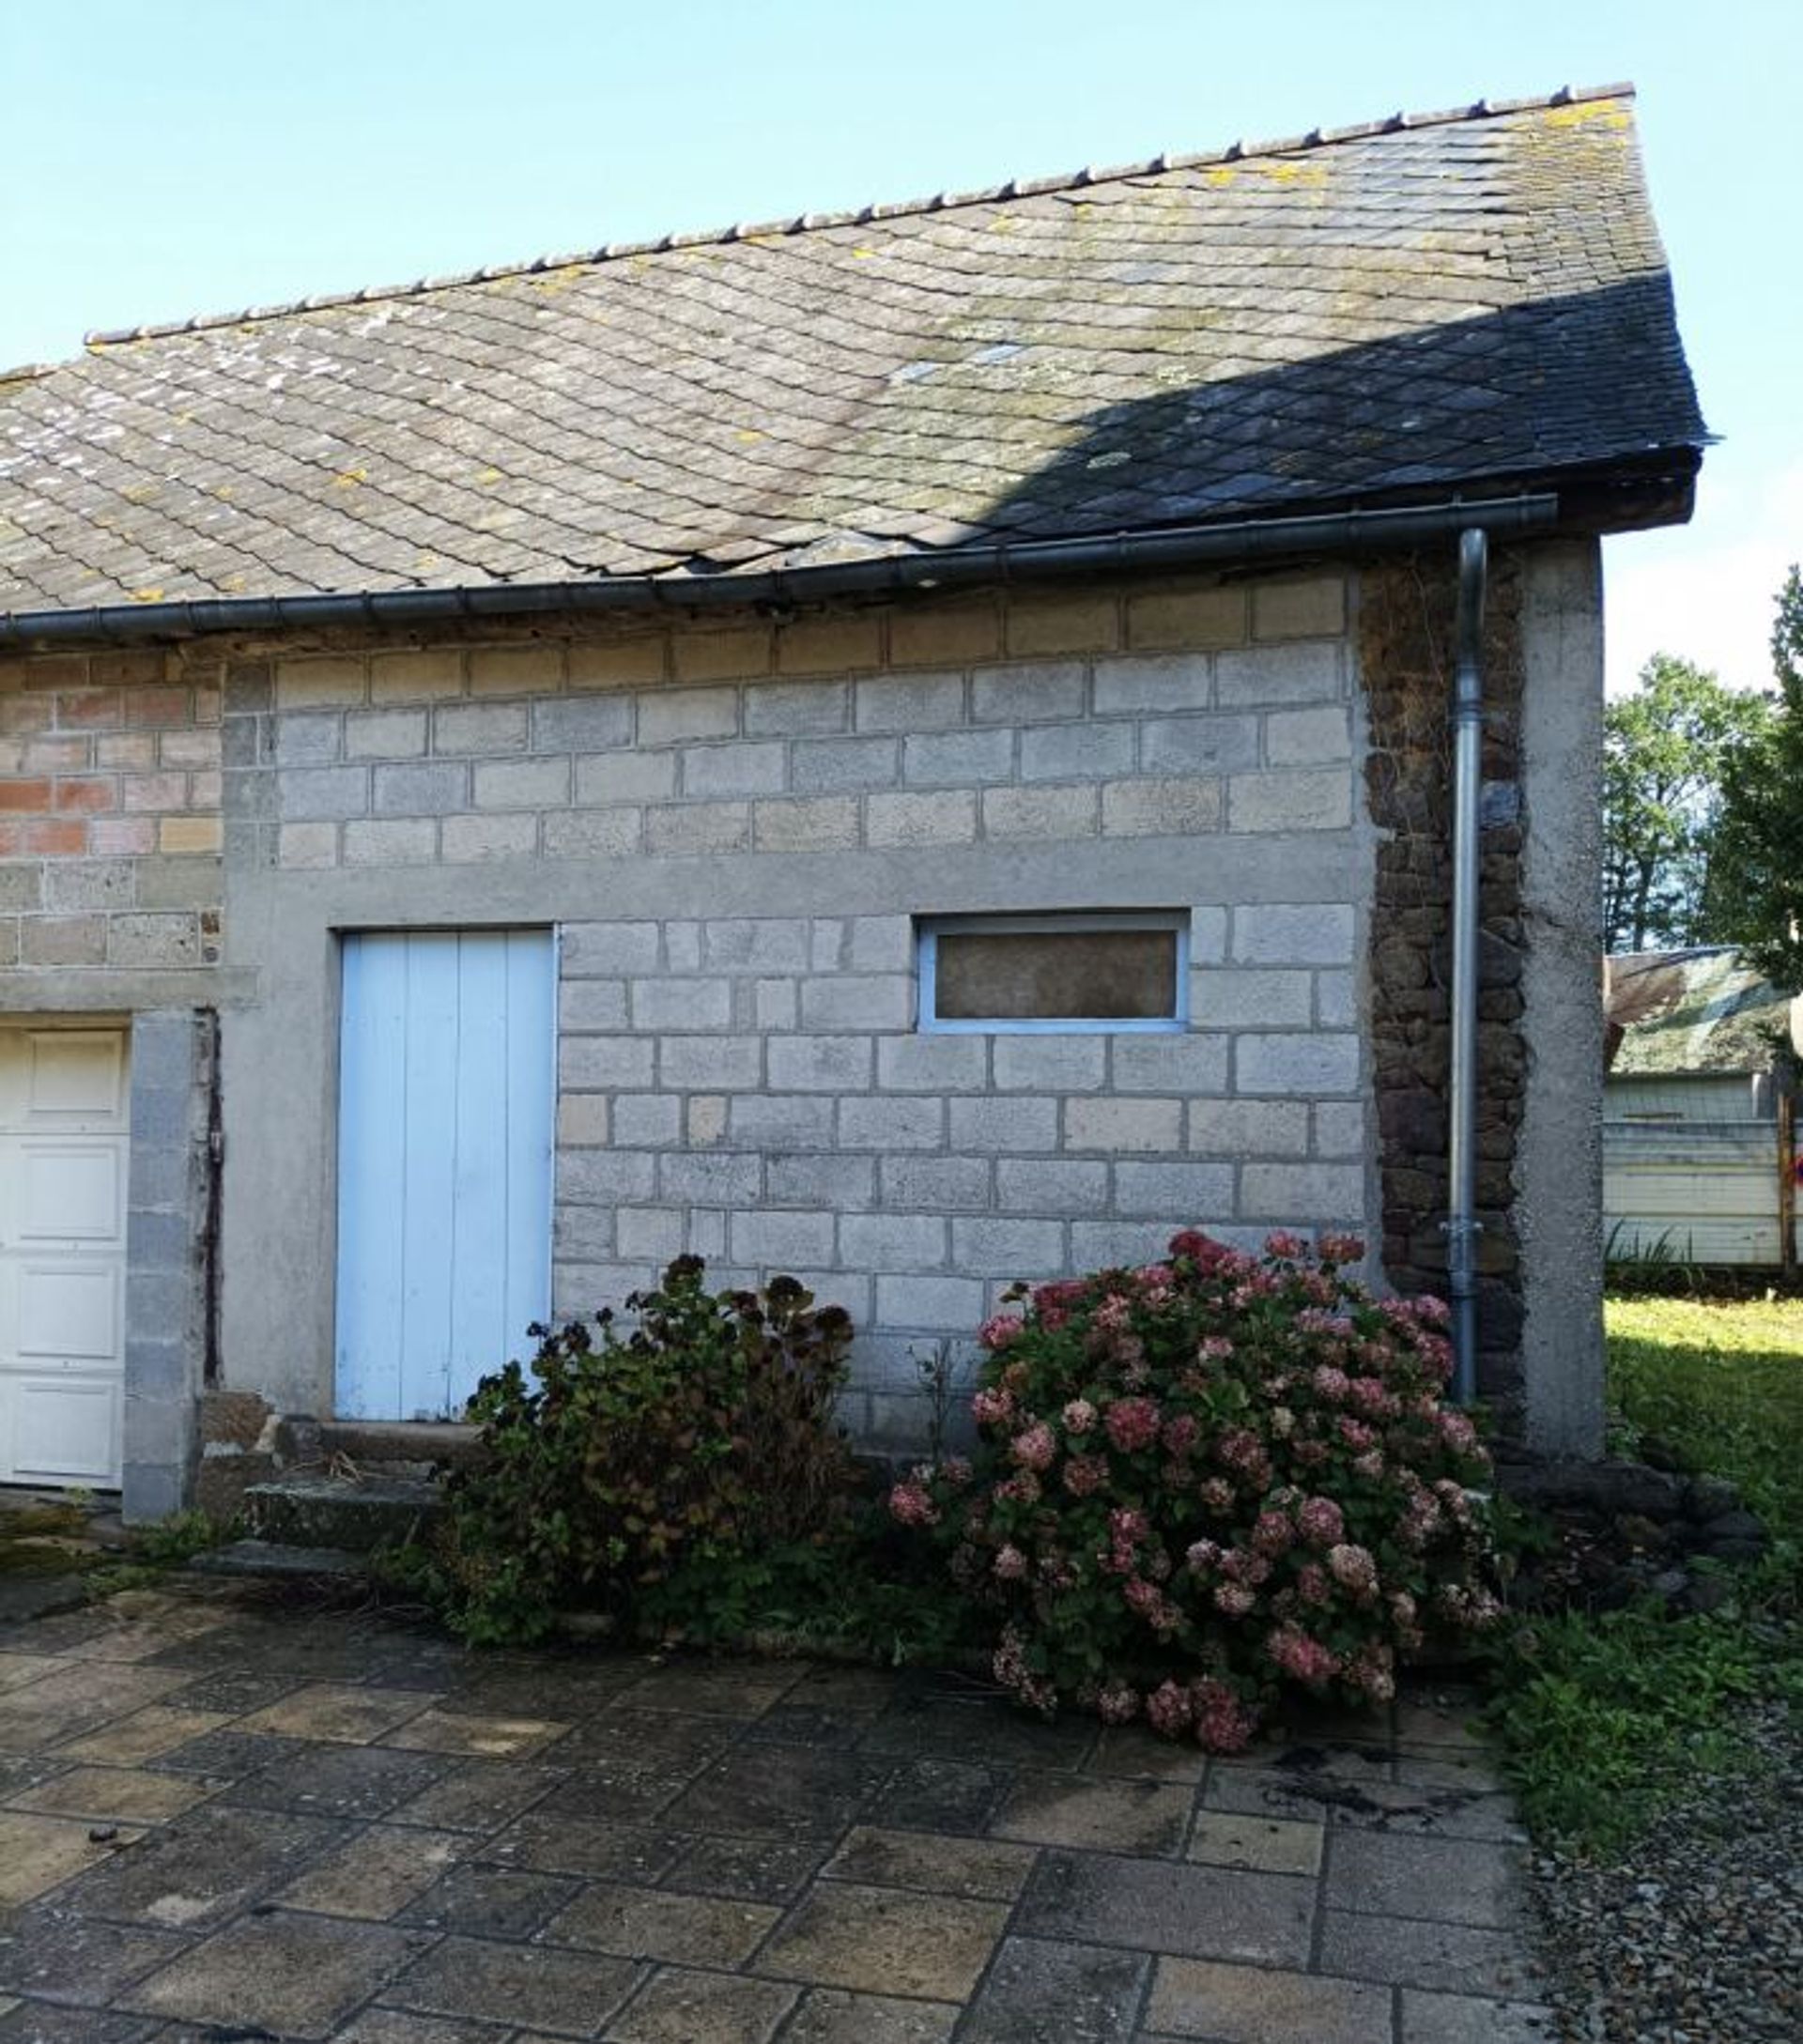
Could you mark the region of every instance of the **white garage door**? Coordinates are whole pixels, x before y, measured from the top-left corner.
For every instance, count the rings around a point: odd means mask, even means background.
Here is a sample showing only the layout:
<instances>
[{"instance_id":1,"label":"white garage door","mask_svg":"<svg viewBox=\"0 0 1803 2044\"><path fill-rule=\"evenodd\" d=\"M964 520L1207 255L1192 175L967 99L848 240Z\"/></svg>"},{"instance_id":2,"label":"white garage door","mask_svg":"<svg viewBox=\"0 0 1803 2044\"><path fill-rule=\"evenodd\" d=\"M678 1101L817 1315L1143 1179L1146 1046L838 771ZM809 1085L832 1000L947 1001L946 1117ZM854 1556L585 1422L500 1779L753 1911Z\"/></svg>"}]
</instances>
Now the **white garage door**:
<instances>
[{"instance_id":1,"label":"white garage door","mask_svg":"<svg viewBox=\"0 0 1803 2044\"><path fill-rule=\"evenodd\" d=\"M114 1487L120 1482L128 1114L127 1037L123 1029L0 1024L0 1482Z\"/></svg>"}]
</instances>

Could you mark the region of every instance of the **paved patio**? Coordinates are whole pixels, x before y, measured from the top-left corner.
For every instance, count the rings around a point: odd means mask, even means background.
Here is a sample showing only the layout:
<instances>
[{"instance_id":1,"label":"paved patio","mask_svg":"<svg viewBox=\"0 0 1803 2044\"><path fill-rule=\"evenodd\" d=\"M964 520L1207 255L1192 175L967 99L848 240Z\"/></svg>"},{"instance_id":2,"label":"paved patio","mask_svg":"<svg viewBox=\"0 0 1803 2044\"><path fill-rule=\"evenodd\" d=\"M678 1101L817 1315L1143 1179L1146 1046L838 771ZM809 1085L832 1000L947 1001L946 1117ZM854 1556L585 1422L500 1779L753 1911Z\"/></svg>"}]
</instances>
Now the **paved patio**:
<instances>
[{"instance_id":1,"label":"paved patio","mask_svg":"<svg viewBox=\"0 0 1803 2044\"><path fill-rule=\"evenodd\" d=\"M1551 2035L1533 1992L1518 1884L1518 1835L1484 1755L1455 1713L1414 1700L1386 1723L1318 1724L1234 1763L1086 1722L1035 1723L965 1684L837 1666L569 1653L477 1655L391 1620L199 1583L0 1632L0 2039L338 2039L353 2044L496 2044L534 2037L608 2038L621 2044L1079 2044L1175 2038L1229 2044L1516 2044Z\"/></svg>"}]
</instances>

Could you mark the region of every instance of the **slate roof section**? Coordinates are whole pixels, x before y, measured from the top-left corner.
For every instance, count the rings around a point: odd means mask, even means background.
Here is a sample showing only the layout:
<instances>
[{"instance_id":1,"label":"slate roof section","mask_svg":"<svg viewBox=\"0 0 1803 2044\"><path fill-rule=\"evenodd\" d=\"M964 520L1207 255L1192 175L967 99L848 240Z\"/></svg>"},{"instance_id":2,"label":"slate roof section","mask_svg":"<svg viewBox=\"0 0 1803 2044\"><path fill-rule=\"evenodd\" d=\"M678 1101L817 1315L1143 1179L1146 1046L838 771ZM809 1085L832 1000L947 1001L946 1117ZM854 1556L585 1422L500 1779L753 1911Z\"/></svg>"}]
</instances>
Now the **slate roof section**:
<instances>
[{"instance_id":1,"label":"slate roof section","mask_svg":"<svg viewBox=\"0 0 1803 2044\"><path fill-rule=\"evenodd\" d=\"M1728 947L1703 947L1687 950L1618 955L1607 961L1606 997L1607 1030L1606 1067L1612 1078L1756 1073L1771 1070L1784 1044L1803 1054L1803 999L1790 1000Z\"/></svg>"},{"instance_id":2,"label":"slate roof section","mask_svg":"<svg viewBox=\"0 0 1803 2044\"><path fill-rule=\"evenodd\" d=\"M901 206L667 241L94 340L78 361L0 377L0 613L786 569L976 543L1057 539L1417 499L1678 458L1686 475L1706 437L1682 353L1634 138L1629 87L1425 116Z\"/></svg>"}]
</instances>

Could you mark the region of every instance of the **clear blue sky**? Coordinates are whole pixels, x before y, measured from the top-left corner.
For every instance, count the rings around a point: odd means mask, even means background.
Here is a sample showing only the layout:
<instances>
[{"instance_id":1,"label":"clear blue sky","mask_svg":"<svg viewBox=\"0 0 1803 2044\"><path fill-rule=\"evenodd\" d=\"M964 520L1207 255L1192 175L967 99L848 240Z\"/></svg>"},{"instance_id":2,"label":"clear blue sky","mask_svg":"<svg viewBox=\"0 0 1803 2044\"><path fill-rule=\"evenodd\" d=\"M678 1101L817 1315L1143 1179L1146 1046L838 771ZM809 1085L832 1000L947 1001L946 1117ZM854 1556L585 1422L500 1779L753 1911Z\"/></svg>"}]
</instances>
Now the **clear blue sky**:
<instances>
[{"instance_id":1,"label":"clear blue sky","mask_svg":"<svg viewBox=\"0 0 1803 2044\"><path fill-rule=\"evenodd\" d=\"M1611 680L1618 684L1657 644L1762 684L1771 598L1785 562L1803 555L1803 262L1798 262L1803 3L1789 0L1494 0L1482 8L1410 0L683 0L658 8L612 0L0 0L0 365L74 354L85 330L166 319L698 226L858 204L1373 117L1628 77L1638 84L1643 148L1706 416L1724 442L1709 458L1698 518L1687 531L1610 543Z\"/></svg>"}]
</instances>

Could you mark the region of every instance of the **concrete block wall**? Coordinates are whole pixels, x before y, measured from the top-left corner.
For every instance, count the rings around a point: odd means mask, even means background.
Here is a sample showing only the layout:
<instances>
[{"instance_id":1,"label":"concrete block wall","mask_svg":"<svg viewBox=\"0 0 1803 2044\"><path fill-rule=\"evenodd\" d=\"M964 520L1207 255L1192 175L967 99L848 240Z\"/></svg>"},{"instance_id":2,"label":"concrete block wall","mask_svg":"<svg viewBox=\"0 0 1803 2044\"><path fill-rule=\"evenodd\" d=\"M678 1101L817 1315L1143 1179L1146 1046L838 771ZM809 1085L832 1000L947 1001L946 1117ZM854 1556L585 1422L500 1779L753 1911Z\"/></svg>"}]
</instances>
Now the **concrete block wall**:
<instances>
[{"instance_id":1,"label":"concrete block wall","mask_svg":"<svg viewBox=\"0 0 1803 2044\"><path fill-rule=\"evenodd\" d=\"M903 858L919 848L1194 835L1316 832L1352 826L1355 791L1344 577L996 601L773 625L666 631L613 639L305 655L231 663L226 701L226 812L234 859L291 871L512 861L885 850Z\"/></svg>"},{"instance_id":2,"label":"concrete block wall","mask_svg":"<svg viewBox=\"0 0 1803 2044\"><path fill-rule=\"evenodd\" d=\"M267 1005L333 928L466 921L554 922L562 931L555 1284L560 1314L612 1302L686 1249L735 1282L791 1268L850 1309L861 1329L854 1422L869 1438L901 1443L924 1418L913 1356L971 1336L1008 1283L1157 1255L1176 1226L1203 1223L1253 1241L1272 1226L1364 1228L1373 1217L1362 982L1369 876L1347 577L1323 576L963 599L773 624L747 620L501 644L348 648L231 660L225 696L226 817L239 966L258 976ZM917 1028L916 927L927 914L1114 906L1185 912L1191 924L1191 1023L1180 1035L921 1035ZM258 1025L308 1090L290 1048L327 1022L300 1007ZM258 1240L260 1284L290 1260L316 1284L317 1253ZM227 1114L257 1114L228 1066ZM331 1188L322 1158L318 1243Z\"/></svg>"},{"instance_id":3,"label":"concrete block wall","mask_svg":"<svg viewBox=\"0 0 1803 2044\"><path fill-rule=\"evenodd\" d=\"M616 1302L678 1253L702 1253L724 1283L791 1270L850 1311L858 1326L855 1422L874 1441L908 1437L922 1421L915 1360L943 1337L967 1344L1008 1283L1157 1257L1176 1226L1196 1224L1252 1245L1273 1226L1362 1228L1368 1207L1361 1042L1344 1022L1357 922L1350 904L1196 905L1191 912L1193 1027L1174 1035L917 1034L911 914L574 922L562 932L555 1289L561 1315Z\"/></svg>"},{"instance_id":4,"label":"concrete block wall","mask_svg":"<svg viewBox=\"0 0 1803 2044\"><path fill-rule=\"evenodd\" d=\"M206 1236L211 1175L208 1126L217 1042L212 1015L187 1011L152 1011L134 1017L131 1043L131 1160L128 1185L123 1512L131 1522L157 1519L189 1502L196 1456L196 1400L202 1389L209 1334L210 1301Z\"/></svg>"},{"instance_id":5,"label":"concrete block wall","mask_svg":"<svg viewBox=\"0 0 1803 2044\"><path fill-rule=\"evenodd\" d=\"M174 973L204 975L221 959L221 813L220 665L216 654L131 651L0 658L0 1007L54 978L65 1000L72 977Z\"/></svg>"}]
</instances>

